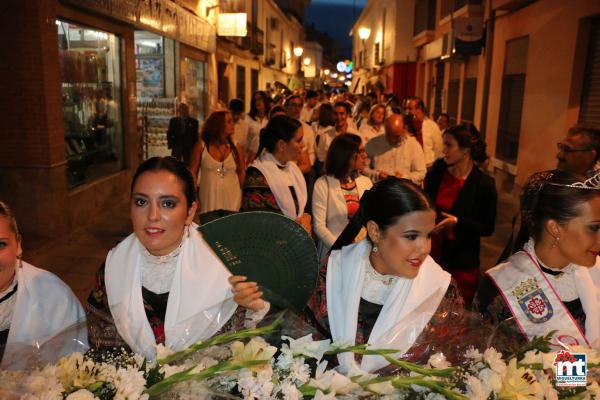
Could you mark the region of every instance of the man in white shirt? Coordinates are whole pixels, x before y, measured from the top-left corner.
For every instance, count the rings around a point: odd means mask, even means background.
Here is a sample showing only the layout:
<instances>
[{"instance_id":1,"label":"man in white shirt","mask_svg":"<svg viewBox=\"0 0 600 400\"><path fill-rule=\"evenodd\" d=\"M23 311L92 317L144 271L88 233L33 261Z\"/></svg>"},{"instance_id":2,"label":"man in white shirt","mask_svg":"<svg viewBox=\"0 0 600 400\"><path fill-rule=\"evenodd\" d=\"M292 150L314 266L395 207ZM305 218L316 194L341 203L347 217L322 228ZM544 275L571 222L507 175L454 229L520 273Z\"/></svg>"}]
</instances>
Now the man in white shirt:
<instances>
[{"instance_id":1,"label":"man in white shirt","mask_svg":"<svg viewBox=\"0 0 600 400\"><path fill-rule=\"evenodd\" d=\"M426 168L423 150L417 140L406 132L402 115L392 114L387 119L385 123L385 134L377 136L369 141L366 145L366 151L371 160L371 168L365 171L373 181L381 180L391 176L408 179L419 185L424 178L426 173Z\"/></svg>"},{"instance_id":2,"label":"man in white shirt","mask_svg":"<svg viewBox=\"0 0 600 400\"><path fill-rule=\"evenodd\" d=\"M335 126L336 136L343 134L349 133L358 135L358 131L350 125L354 122L351 119L351 109L350 105L346 102L342 101L337 101L334 105Z\"/></svg>"},{"instance_id":3,"label":"man in white shirt","mask_svg":"<svg viewBox=\"0 0 600 400\"><path fill-rule=\"evenodd\" d=\"M245 153L249 151L251 146L250 139L248 134L250 125L247 116L244 112L244 104L242 100L238 99L232 99L229 103L229 109L232 115L234 123L234 133L233 138L234 142L238 144L243 148Z\"/></svg>"},{"instance_id":4,"label":"man in white shirt","mask_svg":"<svg viewBox=\"0 0 600 400\"><path fill-rule=\"evenodd\" d=\"M417 135L422 138L422 143L425 160L427 167L430 167L435 161L443 156L443 141L441 132L436 123L425 115L425 107L422 99L416 97L409 100L408 105L408 112L413 115L415 119L415 125L418 131Z\"/></svg>"},{"instance_id":5,"label":"man in white shirt","mask_svg":"<svg viewBox=\"0 0 600 400\"><path fill-rule=\"evenodd\" d=\"M307 90L306 95L306 102L304 105L300 114L300 120L310 125L310 124L316 120L316 112L318 104L318 100L319 98L317 92L313 90Z\"/></svg>"}]
</instances>

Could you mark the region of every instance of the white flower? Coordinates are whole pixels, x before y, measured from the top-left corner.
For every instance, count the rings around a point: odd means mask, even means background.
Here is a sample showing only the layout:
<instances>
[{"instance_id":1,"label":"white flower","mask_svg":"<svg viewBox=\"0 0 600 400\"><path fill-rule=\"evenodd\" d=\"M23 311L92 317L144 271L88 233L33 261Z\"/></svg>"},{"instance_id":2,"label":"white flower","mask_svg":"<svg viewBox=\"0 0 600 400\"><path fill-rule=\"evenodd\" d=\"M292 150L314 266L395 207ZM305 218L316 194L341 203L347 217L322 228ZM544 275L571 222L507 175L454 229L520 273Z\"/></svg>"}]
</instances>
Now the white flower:
<instances>
[{"instance_id":1,"label":"white flower","mask_svg":"<svg viewBox=\"0 0 600 400\"><path fill-rule=\"evenodd\" d=\"M498 398L526 400L530 400L536 399L535 394L540 393L541 388L532 372L523 368L519 368L517 365L516 359L512 359L509 364L502 383L502 388L499 394Z\"/></svg>"},{"instance_id":2,"label":"white flower","mask_svg":"<svg viewBox=\"0 0 600 400\"><path fill-rule=\"evenodd\" d=\"M502 386L502 376L487 367L479 372L478 377L481 382L483 386L483 390L486 394L486 398L492 392L496 394L501 390Z\"/></svg>"},{"instance_id":3,"label":"white flower","mask_svg":"<svg viewBox=\"0 0 600 400\"><path fill-rule=\"evenodd\" d=\"M288 380L281 383L277 388L277 392L282 394L284 400L302 400L302 393L298 390L297 386L292 383Z\"/></svg>"},{"instance_id":4,"label":"white flower","mask_svg":"<svg viewBox=\"0 0 600 400\"><path fill-rule=\"evenodd\" d=\"M466 385L466 394L469 399L474 400L486 400L489 395L489 391L486 391L483 386L481 381L476 377L467 374L465 381Z\"/></svg>"},{"instance_id":5,"label":"white flower","mask_svg":"<svg viewBox=\"0 0 600 400\"><path fill-rule=\"evenodd\" d=\"M353 378L354 381L361 382L365 382L376 378L378 376L375 374L371 374L361 369L360 366L356 363L351 363L349 370L346 375L350 378Z\"/></svg>"},{"instance_id":6,"label":"white flower","mask_svg":"<svg viewBox=\"0 0 600 400\"><path fill-rule=\"evenodd\" d=\"M148 399L148 394L142 394L145 389L146 381L142 372L132 367L128 368L121 368L117 370L117 375L114 381L112 382L115 387L116 391L114 399L116 400L139 399Z\"/></svg>"},{"instance_id":7,"label":"white flower","mask_svg":"<svg viewBox=\"0 0 600 400\"><path fill-rule=\"evenodd\" d=\"M289 377L291 381L300 385L306 383L310 378L310 369L309 365L305 364L303 358L295 358L293 362L289 369Z\"/></svg>"},{"instance_id":8,"label":"white flower","mask_svg":"<svg viewBox=\"0 0 600 400\"><path fill-rule=\"evenodd\" d=\"M376 383L368 385L367 388L368 390L373 392L379 395L387 395L391 394L396 390L390 381L386 381L384 382Z\"/></svg>"},{"instance_id":9,"label":"white flower","mask_svg":"<svg viewBox=\"0 0 600 400\"><path fill-rule=\"evenodd\" d=\"M274 385L272 381L272 368L268 365L260 370L256 374L250 369L244 369L240 371L237 384L240 391L245 399L265 399L270 397L274 388Z\"/></svg>"},{"instance_id":10,"label":"white flower","mask_svg":"<svg viewBox=\"0 0 600 400\"><path fill-rule=\"evenodd\" d=\"M167 347L162 344L157 344L156 349L157 359L160 360L165 358L175 353L174 352L174 351Z\"/></svg>"},{"instance_id":11,"label":"white flower","mask_svg":"<svg viewBox=\"0 0 600 400\"><path fill-rule=\"evenodd\" d=\"M506 370L506 365L502 359L502 355L498 352L492 347L485 350L483 357L484 357L484 361L488 364L493 371L503 376Z\"/></svg>"},{"instance_id":12,"label":"white flower","mask_svg":"<svg viewBox=\"0 0 600 400\"><path fill-rule=\"evenodd\" d=\"M553 382L547 377L543 371L539 371L536 375L541 388L540 394L542 394L545 400L558 400L558 392L555 390ZM598 394L600 395L600 391Z\"/></svg>"},{"instance_id":13,"label":"white flower","mask_svg":"<svg viewBox=\"0 0 600 400\"><path fill-rule=\"evenodd\" d=\"M432 355L431 355L428 361L428 365L435 369L445 369L450 367L451 365L447 360L444 354L442 353L436 353Z\"/></svg>"},{"instance_id":14,"label":"white flower","mask_svg":"<svg viewBox=\"0 0 600 400\"><path fill-rule=\"evenodd\" d=\"M543 353L533 350L526 352L523 358L520 362L522 364L536 364L538 363L543 364L543 359L542 355Z\"/></svg>"},{"instance_id":15,"label":"white flower","mask_svg":"<svg viewBox=\"0 0 600 400\"><path fill-rule=\"evenodd\" d=\"M353 382L347 377L334 370L325 370L328 361L323 361L318 366L315 374L315 378L309 381L309 385L314 387L323 391L328 391L335 394L345 395L351 393L356 390L361 386Z\"/></svg>"},{"instance_id":16,"label":"white flower","mask_svg":"<svg viewBox=\"0 0 600 400\"><path fill-rule=\"evenodd\" d=\"M276 364L277 368L284 370L289 370L294 362L294 358L293 354L289 351L289 348L285 345L283 345L280 355L277 358Z\"/></svg>"},{"instance_id":17,"label":"white flower","mask_svg":"<svg viewBox=\"0 0 600 400\"><path fill-rule=\"evenodd\" d=\"M238 341L233 342L230 346L232 354L232 361L237 362L241 362L259 360L270 361L277 350L277 348L268 344L265 340L259 337L253 337L246 345ZM264 367L264 365L259 365L252 368L256 370Z\"/></svg>"},{"instance_id":18,"label":"white flower","mask_svg":"<svg viewBox=\"0 0 600 400\"><path fill-rule=\"evenodd\" d=\"M425 400L445 400L448 399L444 396L438 393L429 393L425 398Z\"/></svg>"},{"instance_id":19,"label":"white flower","mask_svg":"<svg viewBox=\"0 0 600 400\"><path fill-rule=\"evenodd\" d=\"M313 335L309 334L305 336L298 339L294 339L286 336L282 336L282 340L287 340L289 343L289 348L294 356L302 355L306 357L313 358L320 362L325 352L330 349L330 340L314 341L311 336Z\"/></svg>"},{"instance_id":20,"label":"white flower","mask_svg":"<svg viewBox=\"0 0 600 400\"><path fill-rule=\"evenodd\" d=\"M479 350L473 347L469 347L466 351L465 354L465 358L470 359L477 362L482 360L483 359L483 355L479 352Z\"/></svg>"},{"instance_id":21,"label":"white flower","mask_svg":"<svg viewBox=\"0 0 600 400\"><path fill-rule=\"evenodd\" d=\"M94 400L95 398L94 394L89 391L85 389L81 389L77 391L70 394L66 397L66 400Z\"/></svg>"}]
</instances>

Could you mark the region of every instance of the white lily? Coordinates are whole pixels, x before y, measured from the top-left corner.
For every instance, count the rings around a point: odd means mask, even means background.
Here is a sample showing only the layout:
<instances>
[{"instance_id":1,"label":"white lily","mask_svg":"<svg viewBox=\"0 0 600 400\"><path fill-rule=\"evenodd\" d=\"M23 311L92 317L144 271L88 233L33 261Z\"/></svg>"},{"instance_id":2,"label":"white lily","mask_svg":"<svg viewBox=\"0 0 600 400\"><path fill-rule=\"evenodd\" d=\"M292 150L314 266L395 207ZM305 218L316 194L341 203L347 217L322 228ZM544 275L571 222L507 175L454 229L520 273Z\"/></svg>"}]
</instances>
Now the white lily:
<instances>
[{"instance_id":1,"label":"white lily","mask_svg":"<svg viewBox=\"0 0 600 400\"><path fill-rule=\"evenodd\" d=\"M317 361L321 360L325 352L330 349L330 340L314 341L311 334L305 336L298 339L294 339L287 336L282 336L282 340L287 340L289 343L289 348L293 355L296 356L302 355L307 357L316 359Z\"/></svg>"}]
</instances>

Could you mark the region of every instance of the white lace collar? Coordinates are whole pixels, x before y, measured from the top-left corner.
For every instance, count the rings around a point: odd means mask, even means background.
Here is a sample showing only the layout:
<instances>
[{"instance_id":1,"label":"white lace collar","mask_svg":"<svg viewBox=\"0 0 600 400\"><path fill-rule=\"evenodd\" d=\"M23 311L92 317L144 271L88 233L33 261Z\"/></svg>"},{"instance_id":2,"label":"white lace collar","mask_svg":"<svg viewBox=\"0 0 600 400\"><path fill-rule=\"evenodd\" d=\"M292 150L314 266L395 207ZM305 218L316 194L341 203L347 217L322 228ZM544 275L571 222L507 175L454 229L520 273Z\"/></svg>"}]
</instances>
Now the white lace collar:
<instances>
[{"instance_id":1,"label":"white lace collar","mask_svg":"<svg viewBox=\"0 0 600 400\"><path fill-rule=\"evenodd\" d=\"M162 294L167 292L170 290L173 278L176 270L178 258L182 247L181 242L178 247L169 254L161 256L153 256L147 249L143 248L141 269L142 277L142 286L151 291L157 294Z\"/></svg>"},{"instance_id":2,"label":"white lace collar","mask_svg":"<svg viewBox=\"0 0 600 400\"><path fill-rule=\"evenodd\" d=\"M369 259L366 264L365 277L360 297L369 302L376 304L383 305L396 281L402 278L392 275L383 275L376 271L371 264Z\"/></svg>"},{"instance_id":3,"label":"white lace collar","mask_svg":"<svg viewBox=\"0 0 600 400\"><path fill-rule=\"evenodd\" d=\"M544 264L535 252L535 242L533 238L530 238L528 242L524 245L523 249L531 255L539 264L542 269L542 271L552 284L555 289L562 300L567 302L575 300L579 298L575 282L575 271L578 266L572 263L563 268L552 268ZM544 269L561 273L555 275L544 271Z\"/></svg>"}]
</instances>

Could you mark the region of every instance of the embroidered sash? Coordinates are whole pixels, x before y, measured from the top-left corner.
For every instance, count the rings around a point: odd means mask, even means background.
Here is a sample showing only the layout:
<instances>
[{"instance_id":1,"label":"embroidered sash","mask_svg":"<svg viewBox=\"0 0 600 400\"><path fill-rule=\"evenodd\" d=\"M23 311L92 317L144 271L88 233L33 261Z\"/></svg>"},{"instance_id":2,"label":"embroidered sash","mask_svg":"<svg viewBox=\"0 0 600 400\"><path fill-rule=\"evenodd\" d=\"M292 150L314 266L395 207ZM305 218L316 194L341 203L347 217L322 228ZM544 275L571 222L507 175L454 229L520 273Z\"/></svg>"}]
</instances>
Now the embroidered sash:
<instances>
[{"instance_id":1,"label":"embroidered sash","mask_svg":"<svg viewBox=\"0 0 600 400\"><path fill-rule=\"evenodd\" d=\"M561 349L567 348L571 345L589 345L590 343L577 323L560 298L554 287L542 271L536 259L528 252L522 251L513 255L508 261L491 269L486 272L498 288L511 313L514 317L521 332L530 340L537 336L543 336L554 330L554 339L551 346Z\"/></svg>"}]
</instances>

